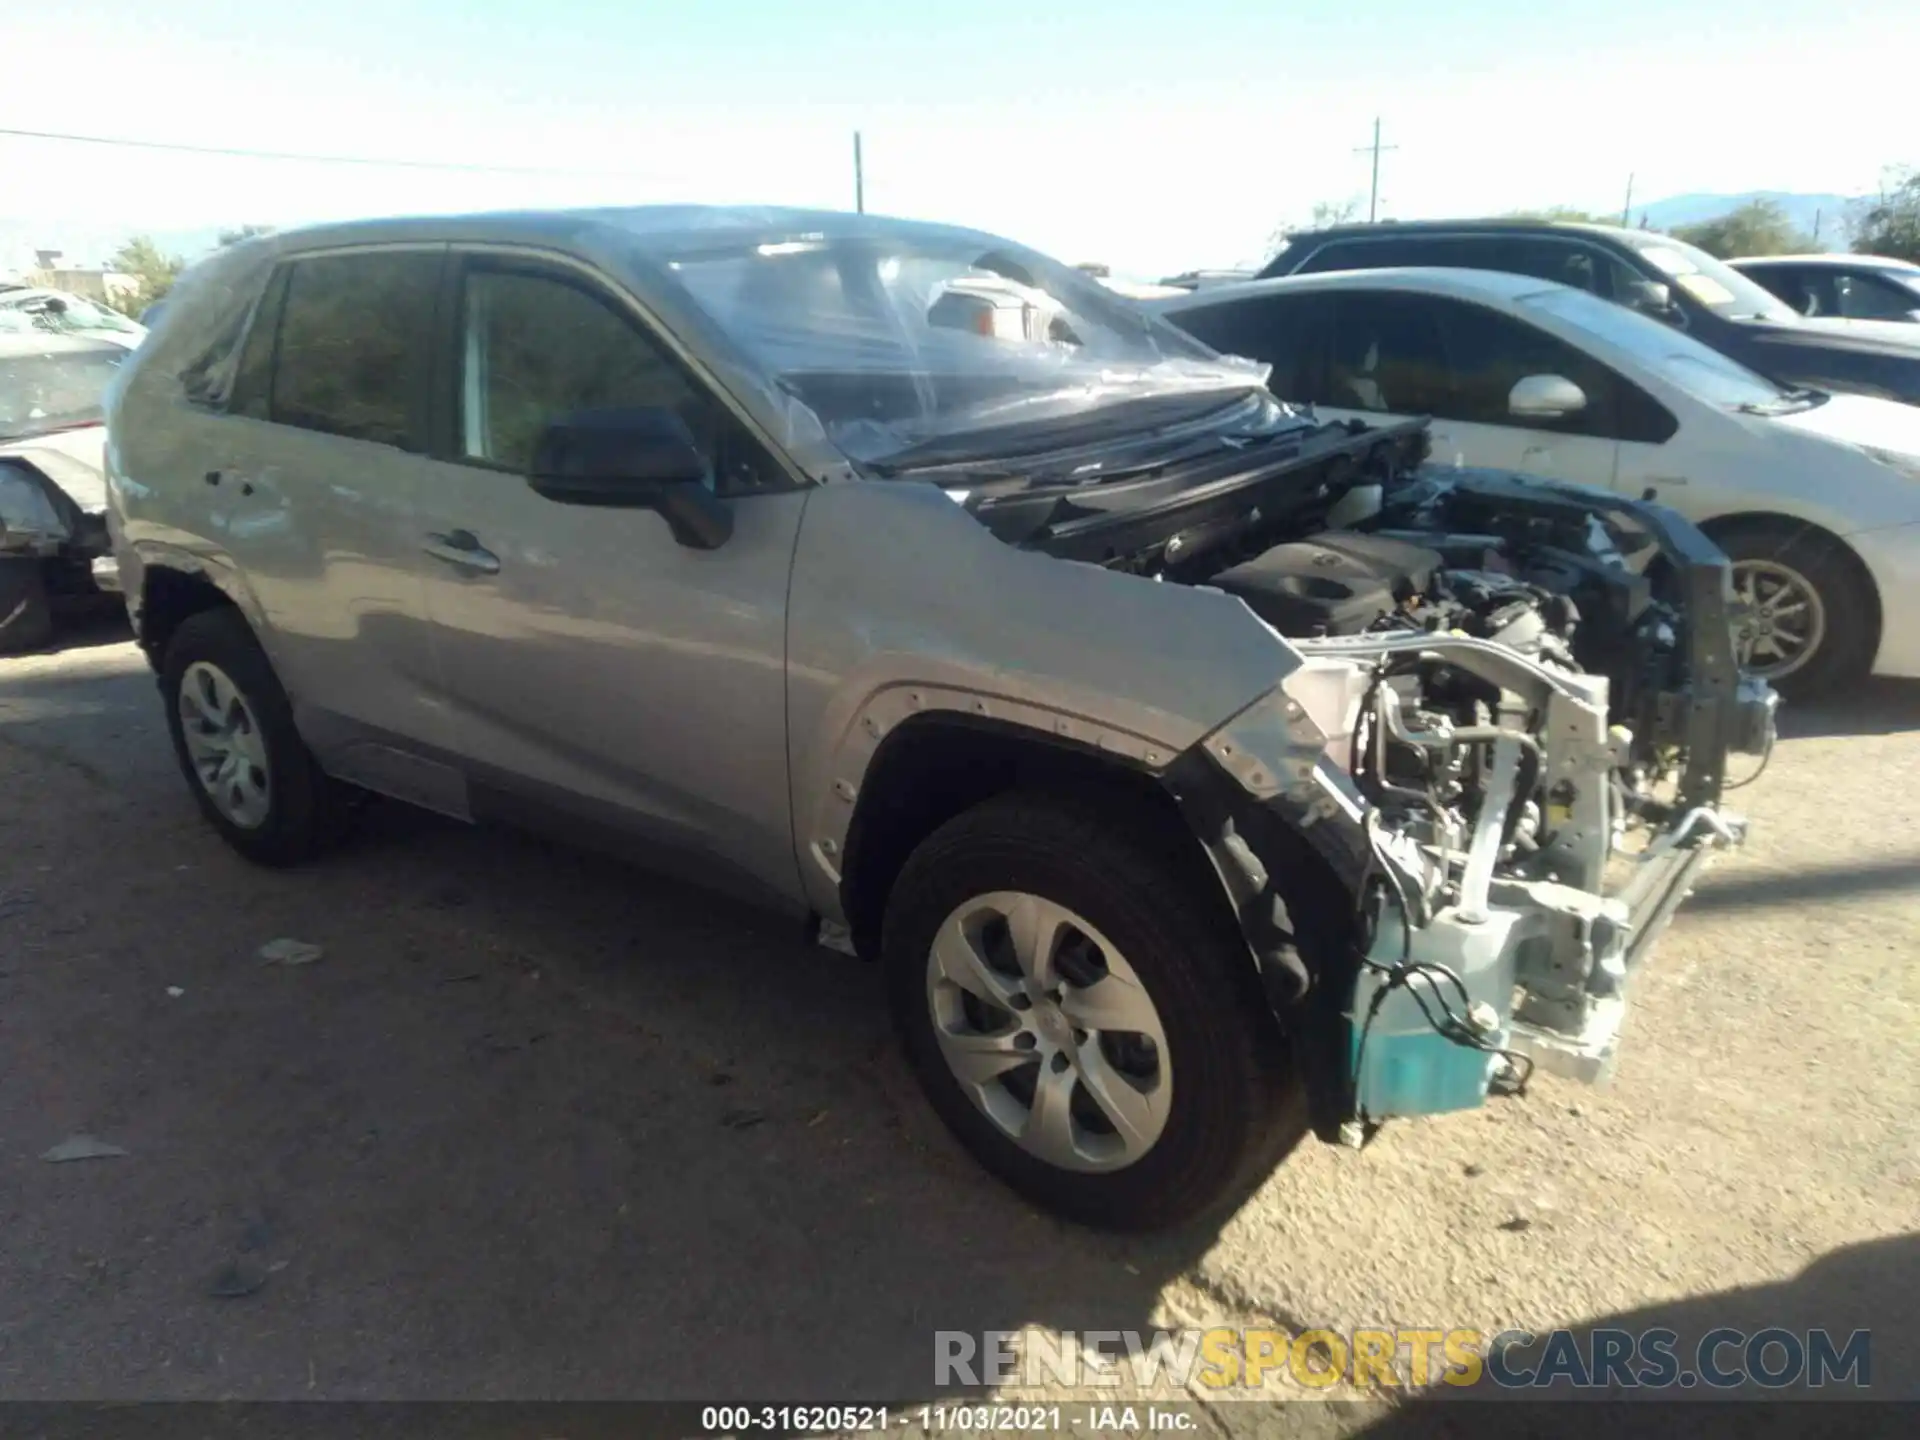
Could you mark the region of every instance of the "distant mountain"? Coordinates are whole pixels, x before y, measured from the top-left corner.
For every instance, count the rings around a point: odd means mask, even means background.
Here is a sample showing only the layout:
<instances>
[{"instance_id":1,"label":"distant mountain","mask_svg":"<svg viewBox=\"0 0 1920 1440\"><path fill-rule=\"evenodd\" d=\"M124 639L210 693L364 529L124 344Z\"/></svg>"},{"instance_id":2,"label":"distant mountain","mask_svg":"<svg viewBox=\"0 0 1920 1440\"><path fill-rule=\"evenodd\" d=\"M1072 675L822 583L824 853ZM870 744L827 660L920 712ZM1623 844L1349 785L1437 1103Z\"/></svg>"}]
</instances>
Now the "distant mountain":
<instances>
[{"instance_id":1,"label":"distant mountain","mask_svg":"<svg viewBox=\"0 0 1920 1440\"><path fill-rule=\"evenodd\" d=\"M1757 201L1769 201L1780 207L1797 229L1810 237L1816 236L1823 245L1844 245L1849 220L1861 198L1830 194L1760 191L1735 194L1686 194L1634 207L1633 218L1636 225L1643 219L1650 228L1666 230L1717 219L1742 206Z\"/></svg>"}]
</instances>

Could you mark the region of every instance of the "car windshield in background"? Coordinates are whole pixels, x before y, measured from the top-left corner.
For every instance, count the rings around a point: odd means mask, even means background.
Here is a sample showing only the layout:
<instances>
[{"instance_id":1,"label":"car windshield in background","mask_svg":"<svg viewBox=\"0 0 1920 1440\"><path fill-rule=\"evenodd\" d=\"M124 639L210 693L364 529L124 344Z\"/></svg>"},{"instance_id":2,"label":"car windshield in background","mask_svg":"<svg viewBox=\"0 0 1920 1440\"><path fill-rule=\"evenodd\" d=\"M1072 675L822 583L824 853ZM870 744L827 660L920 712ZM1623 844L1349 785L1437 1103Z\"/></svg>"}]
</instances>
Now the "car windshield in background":
<instances>
[{"instance_id":1,"label":"car windshield in background","mask_svg":"<svg viewBox=\"0 0 1920 1440\"><path fill-rule=\"evenodd\" d=\"M70 333L104 332L124 335L139 335L143 327L107 307L77 295L42 291L0 294L0 312L16 320L4 328L17 329L28 326L52 333Z\"/></svg>"},{"instance_id":2,"label":"car windshield in background","mask_svg":"<svg viewBox=\"0 0 1920 1440\"><path fill-rule=\"evenodd\" d=\"M125 356L121 351L109 349L39 353L12 348L0 352L0 441L100 423L104 391Z\"/></svg>"},{"instance_id":3,"label":"car windshield in background","mask_svg":"<svg viewBox=\"0 0 1920 1440\"><path fill-rule=\"evenodd\" d=\"M1082 274L1028 254L985 249L977 236L802 236L767 243L688 246L663 258L697 304L783 388L817 413L836 445L857 461L958 459L1010 453L1141 416L1133 402L1154 401L1152 423L1166 423L1174 411L1212 408L1261 385L1262 368L1216 356L1164 321L1148 317Z\"/></svg>"},{"instance_id":4,"label":"car windshield in background","mask_svg":"<svg viewBox=\"0 0 1920 1440\"><path fill-rule=\"evenodd\" d=\"M1806 401L1664 323L1575 289L1557 288L1522 296L1518 304L1557 316L1587 334L1622 351L1665 380L1706 403L1733 410L1746 409L1776 411L1804 405Z\"/></svg>"},{"instance_id":5,"label":"car windshield in background","mask_svg":"<svg viewBox=\"0 0 1920 1440\"><path fill-rule=\"evenodd\" d=\"M1699 248L1667 235L1636 235L1632 242L1642 256L1667 276L1673 285L1723 319L1738 320L1752 319L1787 324L1797 323L1801 316L1764 287Z\"/></svg>"}]
</instances>

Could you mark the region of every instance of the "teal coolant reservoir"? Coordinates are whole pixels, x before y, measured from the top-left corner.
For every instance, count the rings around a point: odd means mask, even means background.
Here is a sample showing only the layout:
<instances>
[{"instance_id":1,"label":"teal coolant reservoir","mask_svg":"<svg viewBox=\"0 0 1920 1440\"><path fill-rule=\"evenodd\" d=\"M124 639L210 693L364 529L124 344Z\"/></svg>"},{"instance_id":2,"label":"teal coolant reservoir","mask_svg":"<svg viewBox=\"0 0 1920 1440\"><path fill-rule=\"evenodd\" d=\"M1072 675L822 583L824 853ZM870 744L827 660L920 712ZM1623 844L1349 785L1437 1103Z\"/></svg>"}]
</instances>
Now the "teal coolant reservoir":
<instances>
[{"instance_id":1,"label":"teal coolant reservoir","mask_svg":"<svg viewBox=\"0 0 1920 1440\"><path fill-rule=\"evenodd\" d=\"M1494 1054L1447 1038L1434 1028L1451 1012L1494 1047L1506 1044L1512 1004L1514 931L1523 919L1514 913L1493 912L1484 920L1467 924L1446 910L1415 934L1411 954L1420 961L1444 966L1459 977L1467 994L1437 973L1413 971L1397 982L1390 972L1402 963L1403 933L1401 918L1390 909L1381 919L1369 957L1376 963L1362 968L1348 1013L1358 1115L1369 1120L1438 1113L1480 1106L1501 1060Z\"/></svg>"}]
</instances>

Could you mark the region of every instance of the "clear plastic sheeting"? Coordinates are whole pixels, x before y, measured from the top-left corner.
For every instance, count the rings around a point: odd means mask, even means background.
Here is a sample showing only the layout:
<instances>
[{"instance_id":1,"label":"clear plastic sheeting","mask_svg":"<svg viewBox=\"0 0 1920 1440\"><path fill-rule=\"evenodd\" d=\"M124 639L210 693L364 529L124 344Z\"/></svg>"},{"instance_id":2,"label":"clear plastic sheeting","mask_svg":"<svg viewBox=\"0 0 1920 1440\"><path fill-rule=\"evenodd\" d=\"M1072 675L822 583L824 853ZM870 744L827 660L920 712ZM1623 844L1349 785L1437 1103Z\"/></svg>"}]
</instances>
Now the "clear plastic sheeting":
<instances>
[{"instance_id":1,"label":"clear plastic sheeting","mask_svg":"<svg viewBox=\"0 0 1920 1440\"><path fill-rule=\"evenodd\" d=\"M751 224L752 212L722 212L736 222L643 233L647 254L779 393L812 413L834 446L856 463L903 465L1000 454L1041 439L1071 443L1075 431L1098 432L1104 412L1136 402L1192 397L1194 409L1228 402L1264 385L1265 368L1216 356L1173 327L1142 312L1078 272L1010 244L973 232L856 217L819 217L763 228Z\"/></svg>"}]
</instances>

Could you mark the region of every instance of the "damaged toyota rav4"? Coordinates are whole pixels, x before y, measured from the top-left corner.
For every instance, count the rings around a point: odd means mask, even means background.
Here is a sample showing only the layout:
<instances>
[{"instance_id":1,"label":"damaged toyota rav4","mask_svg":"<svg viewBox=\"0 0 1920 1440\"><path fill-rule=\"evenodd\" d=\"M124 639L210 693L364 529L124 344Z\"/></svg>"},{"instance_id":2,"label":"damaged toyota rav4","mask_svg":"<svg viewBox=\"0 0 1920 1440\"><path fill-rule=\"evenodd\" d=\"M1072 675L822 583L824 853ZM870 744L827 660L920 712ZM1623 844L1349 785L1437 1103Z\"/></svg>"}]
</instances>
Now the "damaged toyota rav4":
<instances>
[{"instance_id":1,"label":"damaged toyota rav4","mask_svg":"<svg viewBox=\"0 0 1920 1440\"><path fill-rule=\"evenodd\" d=\"M677 208L369 222L252 239L195 268L109 396L111 526L126 595L188 785L209 823L247 857L286 865L335 840L366 795L386 795L468 821L501 817L633 845L657 862L803 916L816 938L879 963L908 1058L935 1109L980 1162L1038 1203L1088 1223L1154 1228L1231 1203L1304 1131L1356 1144L1384 1120L1476 1106L1543 1067L1594 1078L1610 1064L1631 977L1710 856L1743 833L1722 803L1731 757L1770 748L1774 698L1733 665L1726 559L1673 513L1605 494L1428 464L1425 426L1327 424L1268 395L1260 368L1224 359L1070 269L992 235L856 215Z\"/></svg>"}]
</instances>

